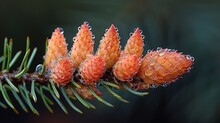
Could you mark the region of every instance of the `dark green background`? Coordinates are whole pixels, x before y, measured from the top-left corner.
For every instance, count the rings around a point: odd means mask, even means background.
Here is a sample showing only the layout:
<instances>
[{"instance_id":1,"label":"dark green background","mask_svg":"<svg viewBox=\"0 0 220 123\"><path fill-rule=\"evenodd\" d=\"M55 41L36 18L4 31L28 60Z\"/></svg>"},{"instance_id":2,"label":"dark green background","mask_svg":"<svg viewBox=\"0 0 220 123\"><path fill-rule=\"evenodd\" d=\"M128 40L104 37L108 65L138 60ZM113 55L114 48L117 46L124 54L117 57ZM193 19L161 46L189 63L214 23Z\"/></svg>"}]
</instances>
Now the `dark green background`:
<instances>
[{"instance_id":1,"label":"dark green background","mask_svg":"<svg viewBox=\"0 0 220 123\"><path fill-rule=\"evenodd\" d=\"M97 109L93 110L86 109L82 106L79 106L84 112L83 116L71 110L66 116L56 104L55 108L55 113L50 115L43 104L39 103L37 107L41 113L40 117L32 114L26 114L21 110L20 115L15 115L11 109L6 110L0 109L0 122L44 123L48 122L55 123L84 123L89 122L124 123L124 122L151 123L220 123L220 117L220 49L220 4L219 0L110 0L106 1L102 0L80 0L76 1L72 0L40 0L36 1L28 0L0 0L0 46L2 51L4 37L13 38L14 44L14 52L25 48L26 35L31 37L31 47L38 47L38 53L32 68L42 62L42 57L44 54L44 42L46 37L50 37L52 32L57 27L62 27L65 32L65 36L69 44L69 49L72 45L72 38L77 33L77 29L84 21L88 21L92 28L93 34L96 36L95 41L96 48L106 29L113 23L119 29L119 33L121 37L121 44L123 47L129 37L129 33L136 27L141 27L145 36L145 52L149 49L155 49L159 47L176 49L186 54L190 54L195 57L195 63L192 70L181 79L166 88L160 87L156 89L150 89L150 96L138 97L127 93L121 92L119 93L131 102L129 104L125 104L116 100L112 97L104 96L109 101L115 104L116 108L109 108L98 102L95 102Z\"/></svg>"}]
</instances>

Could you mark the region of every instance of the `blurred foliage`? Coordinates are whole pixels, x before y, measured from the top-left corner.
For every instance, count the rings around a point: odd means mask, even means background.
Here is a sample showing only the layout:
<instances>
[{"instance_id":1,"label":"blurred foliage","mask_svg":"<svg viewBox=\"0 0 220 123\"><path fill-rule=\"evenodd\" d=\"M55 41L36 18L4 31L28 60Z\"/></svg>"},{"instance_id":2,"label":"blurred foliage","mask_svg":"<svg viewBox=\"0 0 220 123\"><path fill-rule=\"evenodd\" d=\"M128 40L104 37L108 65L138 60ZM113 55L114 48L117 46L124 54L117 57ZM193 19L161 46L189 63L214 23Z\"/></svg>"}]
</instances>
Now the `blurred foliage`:
<instances>
[{"instance_id":1,"label":"blurred foliage","mask_svg":"<svg viewBox=\"0 0 220 123\"><path fill-rule=\"evenodd\" d=\"M165 88L152 89L149 96L143 97L137 97L127 93L120 93L126 99L132 100L129 104L114 101L114 99L107 98L115 103L117 107L112 109L97 102L97 110L89 110L85 109L85 115L80 115L73 112L66 116L58 108L55 114L50 114L40 107L38 108L46 112L39 117L23 114L18 116L9 110L1 110L0 112L2 121L33 122L31 123L40 122L77 122L81 123L86 122L141 122L155 123L159 122L180 123L193 123L197 122L202 123L220 123L220 100L219 96L220 92L220 55L219 51L220 41L220 4L219 0L129 0L111 0L107 1L101 0L62 0L58 1L52 0L40 0L36 1L24 0L1 0L0 9L0 40L1 38L0 47L3 46L4 37L12 37L14 40L14 51L24 49L26 36L30 36L32 43L32 47L36 46L43 50L45 38L50 36L53 30L57 27L62 27L65 31L65 36L70 46L72 45L72 38L77 33L77 29L86 19L91 24L92 30L96 37L95 42L96 48L105 30L113 23L118 27L122 46L123 46L134 28L138 26L142 29L145 36L145 52L149 49L156 49L158 46L172 48L191 55L195 57L195 63L191 72L175 83ZM38 52L37 57L41 60L44 50ZM38 65L41 61L36 60L34 64Z\"/></svg>"}]
</instances>

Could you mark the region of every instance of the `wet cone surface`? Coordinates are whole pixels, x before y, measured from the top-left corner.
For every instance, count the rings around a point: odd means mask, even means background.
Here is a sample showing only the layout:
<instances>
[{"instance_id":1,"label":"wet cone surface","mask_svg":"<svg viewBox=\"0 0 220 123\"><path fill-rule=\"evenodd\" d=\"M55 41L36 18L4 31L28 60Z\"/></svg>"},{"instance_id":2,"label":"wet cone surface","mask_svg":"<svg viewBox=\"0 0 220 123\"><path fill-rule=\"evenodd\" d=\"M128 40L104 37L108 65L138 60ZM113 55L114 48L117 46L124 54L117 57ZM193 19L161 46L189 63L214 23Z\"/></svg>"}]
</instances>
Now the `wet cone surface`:
<instances>
[{"instance_id":1,"label":"wet cone surface","mask_svg":"<svg viewBox=\"0 0 220 123\"><path fill-rule=\"evenodd\" d=\"M89 85L93 85L96 84L97 81L101 78L105 71L105 64L103 58L99 56L90 55L88 56L87 56L86 60L80 65L79 72L82 79L85 83L85 84Z\"/></svg>"},{"instance_id":2,"label":"wet cone surface","mask_svg":"<svg viewBox=\"0 0 220 123\"><path fill-rule=\"evenodd\" d=\"M146 54L144 58L142 60L140 68L138 73L138 77L140 77L144 82L148 84L152 84L159 85L172 82L174 81L180 76L190 69L193 63L194 58L188 55L184 55L175 51L171 51L168 49L160 49L156 51L152 51Z\"/></svg>"},{"instance_id":3,"label":"wet cone surface","mask_svg":"<svg viewBox=\"0 0 220 123\"><path fill-rule=\"evenodd\" d=\"M93 44L92 33L89 28L88 24L85 21L84 23L79 30L79 31L76 36L75 39L74 43L72 47L71 54L70 56L73 62L73 67L76 69L78 69L79 65L86 59L86 55L88 54L92 54L93 52Z\"/></svg>"},{"instance_id":4,"label":"wet cone surface","mask_svg":"<svg viewBox=\"0 0 220 123\"><path fill-rule=\"evenodd\" d=\"M103 38L104 39L102 39L97 52L97 55L102 57L106 64L106 68L108 69L112 68L112 67L118 60L120 56L120 52L119 37L116 29L113 24L112 26L111 24L111 26L105 34Z\"/></svg>"},{"instance_id":5,"label":"wet cone surface","mask_svg":"<svg viewBox=\"0 0 220 123\"><path fill-rule=\"evenodd\" d=\"M47 69L48 68L50 68L56 65L57 59L61 58L62 57L67 57L68 52L67 47L66 41L63 34L62 30L60 28L56 28L54 32L53 31L52 36L48 43L48 46L47 51L45 57L45 61Z\"/></svg>"},{"instance_id":6,"label":"wet cone surface","mask_svg":"<svg viewBox=\"0 0 220 123\"><path fill-rule=\"evenodd\" d=\"M72 61L68 58L61 58L63 59L59 59L55 67L52 68L51 77L53 79L54 83L56 83L58 85L63 85L63 86L67 84L71 81L73 74L73 66Z\"/></svg>"},{"instance_id":7,"label":"wet cone surface","mask_svg":"<svg viewBox=\"0 0 220 123\"><path fill-rule=\"evenodd\" d=\"M114 66L113 71L113 73L116 77L118 79L121 81L131 81L134 76L135 76L138 71L140 65L138 56L136 54L134 55L127 55L123 57L120 58L119 61L118 60Z\"/></svg>"},{"instance_id":8,"label":"wet cone surface","mask_svg":"<svg viewBox=\"0 0 220 123\"><path fill-rule=\"evenodd\" d=\"M131 55L136 54L140 59L142 56L142 55L144 43L141 32L139 28L137 28L130 38L129 38L124 50L122 51L122 55L130 54Z\"/></svg>"}]
</instances>

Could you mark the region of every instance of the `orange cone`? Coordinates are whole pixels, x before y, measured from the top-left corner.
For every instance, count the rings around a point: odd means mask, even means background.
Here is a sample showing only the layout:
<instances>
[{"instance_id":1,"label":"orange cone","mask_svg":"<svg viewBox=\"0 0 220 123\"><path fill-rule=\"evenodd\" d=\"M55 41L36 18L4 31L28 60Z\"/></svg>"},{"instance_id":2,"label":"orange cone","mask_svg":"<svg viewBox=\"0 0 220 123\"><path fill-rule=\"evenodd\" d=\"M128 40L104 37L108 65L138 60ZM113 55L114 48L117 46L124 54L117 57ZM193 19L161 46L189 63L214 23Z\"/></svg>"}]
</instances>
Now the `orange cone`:
<instances>
[{"instance_id":1,"label":"orange cone","mask_svg":"<svg viewBox=\"0 0 220 123\"><path fill-rule=\"evenodd\" d=\"M140 77L144 82L148 84L152 84L159 85L169 83L174 81L180 76L190 69L193 63L194 58L188 55L184 55L175 51L171 51L168 49L160 49L156 51L152 51L146 54L144 58L142 60L140 68L138 73L138 77Z\"/></svg>"},{"instance_id":2,"label":"orange cone","mask_svg":"<svg viewBox=\"0 0 220 123\"><path fill-rule=\"evenodd\" d=\"M93 52L93 44L92 33L89 28L89 26L85 21L81 26L78 33L77 34L74 40L74 43L71 50L71 54L70 56L73 62L73 67L76 69L78 69L79 65L86 59L86 55L88 54L92 54Z\"/></svg>"},{"instance_id":3,"label":"orange cone","mask_svg":"<svg viewBox=\"0 0 220 123\"><path fill-rule=\"evenodd\" d=\"M99 56L98 56L91 55L87 56L86 60L80 65L79 70L80 75L82 79L85 83L85 84L89 85L93 85L96 84L96 83L103 75L105 71L105 64L103 58Z\"/></svg>"},{"instance_id":4,"label":"orange cone","mask_svg":"<svg viewBox=\"0 0 220 123\"><path fill-rule=\"evenodd\" d=\"M140 65L138 56L135 54L133 55L127 55L120 58L119 61L117 61L113 68L113 73L116 77L118 79L121 81L132 81L132 79L136 74L138 71Z\"/></svg>"},{"instance_id":5,"label":"orange cone","mask_svg":"<svg viewBox=\"0 0 220 123\"><path fill-rule=\"evenodd\" d=\"M55 64L59 58L63 57L67 57L68 52L67 47L67 45L62 31L61 28L56 28L54 32L53 31L52 36L48 43L47 51L45 57L45 61L47 69L48 68L53 68L51 67L55 66Z\"/></svg>"},{"instance_id":6,"label":"orange cone","mask_svg":"<svg viewBox=\"0 0 220 123\"><path fill-rule=\"evenodd\" d=\"M119 37L116 29L114 25L112 24L110 28L108 30L104 35L103 39L102 39L98 49L97 54L96 52L97 55L102 57L106 64L106 68L108 69L113 67L113 66L118 60L120 56L120 50Z\"/></svg>"},{"instance_id":7,"label":"orange cone","mask_svg":"<svg viewBox=\"0 0 220 123\"><path fill-rule=\"evenodd\" d=\"M55 67L52 68L51 77L56 84L59 85L65 86L67 84L71 81L73 74L73 66L72 61L68 58L63 58L59 59Z\"/></svg>"},{"instance_id":8,"label":"orange cone","mask_svg":"<svg viewBox=\"0 0 220 123\"><path fill-rule=\"evenodd\" d=\"M132 55L135 54L140 58L142 57L142 55L144 43L142 36L141 31L138 27L128 40L127 45L126 43L125 49L124 49L122 54L124 54L121 56L128 54Z\"/></svg>"}]
</instances>

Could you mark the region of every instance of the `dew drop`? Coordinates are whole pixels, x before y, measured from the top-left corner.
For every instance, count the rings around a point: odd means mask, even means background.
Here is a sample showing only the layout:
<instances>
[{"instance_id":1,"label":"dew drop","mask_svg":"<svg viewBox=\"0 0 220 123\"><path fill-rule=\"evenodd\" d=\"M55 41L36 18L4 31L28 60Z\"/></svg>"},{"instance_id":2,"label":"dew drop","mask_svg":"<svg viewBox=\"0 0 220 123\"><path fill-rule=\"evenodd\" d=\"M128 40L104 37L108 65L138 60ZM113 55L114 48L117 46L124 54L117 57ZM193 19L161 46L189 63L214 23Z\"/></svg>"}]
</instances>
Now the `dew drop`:
<instances>
[{"instance_id":1,"label":"dew drop","mask_svg":"<svg viewBox=\"0 0 220 123\"><path fill-rule=\"evenodd\" d=\"M173 52L172 49L166 49L165 51L169 52Z\"/></svg>"},{"instance_id":2,"label":"dew drop","mask_svg":"<svg viewBox=\"0 0 220 123\"><path fill-rule=\"evenodd\" d=\"M97 82L97 86L101 86L103 85L99 82Z\"/></svg>"},{"instance_id":3,"label":"dew drop","mask_svg":"<svg viewBox=\"0 0 220 123\"><path fill-rule=\"evenodd\" d=\"M47 74L47 76L51 74L52 70L53 69L50 68L46 69L45 74L46 76Z\"/></svg>"},{"instance_id":4,"label":"dew drop","mask_svg":"<svg viewBox=\"0 0 220 123\"><path fill-rule=\"evenodd\" d=\"M80 78L79 81L80 83L85 84L87 84L83 81L84 80Z\"/></svg>"},{"instance_id":5,"label":"dew drop","mask_svg":"<svg viewBox=\"0 0 220 123\"><path fill-rule=\"evenodd\" d=\"M89 25L88 27L91 32L92 28L91 25L90 27Z\"/></svg>"},{"instance_id":6,"label":"dew drop","mask_svg":"<svg viewBox=\"0 0 220 123\"><path fill-rule=\"evenodd\" d=\"M190 68L185 71L188 73L189 73L191 69L192 68Z\"/></svg>"},{"instance_id":7,"label":"dew drop","mask_svg":"<svg viewBox=\"0 0 220 123\"><path fill-rule=\"evenodd\" d=\"M93 33L92 38L93 39L95 39L95 35Z\"/></svg>"},{"instance_id":8,"label":"dew drop","mask_svg":"<svg viewBox=\"0 0 220 123\"><path fill-rule=\"evenodd\" d=\"M163 87L167 87L169 84L170 83L166 83L161 85Z\"/></svg>"},{"instance_id":9,"label":"dew drop","mask_svg":"<svg viewBox=\"0 0 220 123\"><path fill-rule=\"evenodd\" d=\"M82 30L81 29L81 27L78 27L78 31Z\"/></svg>"},{"instance_id":10,"label":"dew drop","mask_svg":"<svg viewBox=\"0 0 220 123\"><path fill-rule=\"evenodd\" d=\"M144 31L140 30L140 34L144 33L142 32Z\"/></svg>"},{"instance_id":11,"label":"dew drop","mask_svg":"<svg viewBox=\"0 0 220 123\"><path fill-rule=\"evenodd\" d=\"M186 58L189 60L194 61L195 60L194 57L190 56L191 55L186 55Z\"/></svg>"},{"instance_id":12,"label":"dew drop","mask_svg":"<svg viewBox=\"0 0 220 123\"><path fill-rule=\"evenodd\" d=\"M107 30L109 29L105 29L105 32L109 31Z\"/></svg>"},{"instance_id":13,"label":"dew drop","mask_svg":"<svg viewBox=\"0 0 220 123\"><path fill-rule=\"evenodd\" d=\"M151 83L150 88L157 88L158 86L159 85L152 84Z\"/></svg>"},{"instance_id":14,"label":"dew drop","mask_svg":"<svg viewBox=\"0 0 220 123\"><path fill-rule=\"evenodd\" d=\"M161 52L160 51L159 56L163 56L165 53L166 52Z\"/></svg>"},{"instance_id":15,"label":"dew drop","mask_svg":"<svg viewBox=\"0 0 220 123\"><path fill-rule=\"evenodd\" d=\"M38 64L35 69L35 70L37 73L41 73L43 69L43 65L42 64Z\"/></svg>"},{"instance_id":16,"label":"dew drop","mask_svg":"<svg viewBox=\"0 0 220 123\"><path fill-rule=\"evenodd\" d=\"M129 35L130 36L134 35L133 34L132 31Z\"/></svg>"},{"instance_id":17,"label":"dew drop","mask_svg":"<svg viewBox=\"0 0 220 123\"><path fill-rule=\"evenodd\" d=\"M153 50L148 49L150 50L147 50L147 53L149 53Z\"/></svg>"},{"instance_id":18,"label":"dew drop","mask_svg":"<svg viewBox=\"0 0 220 123\"><path fill-rule=\"evenodd\" d=\"M116 32L118 32L118 28L115 28Z\"/></svg>"},{"instance_id":19,"label":"dew drop","mask_svg":"<svg viewBox=\"0 0 220 123\"><path fill-rule=\"evenodd\" d=\"M163 49L161 47L156 47L158 48L155 50L160 51Z\"/></svg>"},{"instance_id":20,"label":"dew drop","mask_svg":"<svg viewBox=\"0 0 220 123\"><path fill-rule=\"evenodd\" d=\"M135 32L137 28L134 28L133 32Z\"/></svg>"},{"instance_id":21,"label":"dew drop","mask_svg":"<svg viewBox=\"0 0 220 123\"><path fill-rule=\"evenodd\" d=\"M71 56L72 48L68 53L68 57L70 57Z\"/></svg>"},{"instance_id":22,"label":"dew drop","mask_svg":"<svg viewBox=\"0 0 220 123\"><path fill-rule=\"evenodd\" d=\"M62 35L63 33L64 35L64 31L63 28L58 27L60 28L59 29Z\"/></svg>"},{"instance_id":23,"label":"dew drop","mask_svg":"<svg viewBox=\"0 0 220 123\"><path fill-rule=\"evenodd\" d=\"M83 22L86 23L87 26L89 26L89 22L87 21Z\"/></svg>"},{"instance_id":24,"label":"dew drop","mask_svg":"<svg viewBox=\"0 0 220 123\"><path fill-rule=\"evenodd\" d=\"M118 39L121 40L121 38L122 37L118 36Z\"/></svg>"},{"instance_id":25,"label":"dew drop","mask_svg":"<svg viewBox=\"0 0 220 123\"><path fill-rule=\"evenodd\" d=\"M191 56L191 61L194 61L195 59L195 58Z\"/></svg>"},{"instance_id":26,"label":"dew drop","mask_svg":"<svg viewBox=\"0 0 220 123\"><path fill-rule=\"evenodd\" d=\"M143 40L144 38L145 40L145 36L143 35L141 35Z\"/></svg>"},{"instance_id":27,"label":"dew drop","mask_svg":"<svg viewBox=\"0 0 220 123\"><path fill-rule=\"evenodd\" d=\"M170 52L176 52L178 50L172 49L170 49Z\"/></svg>"},{"instance_id":28,"label":"dew drop","mask_svg":"<svg viewBox=\"0 0 220 123\"><path fill-rule=\"evenodd\" d=\"M72 37L74 38L71 40L75 41L76 37Z\"/></svg>"}]
</instances>

